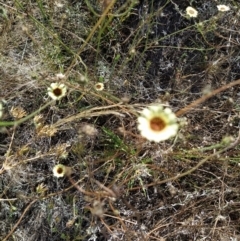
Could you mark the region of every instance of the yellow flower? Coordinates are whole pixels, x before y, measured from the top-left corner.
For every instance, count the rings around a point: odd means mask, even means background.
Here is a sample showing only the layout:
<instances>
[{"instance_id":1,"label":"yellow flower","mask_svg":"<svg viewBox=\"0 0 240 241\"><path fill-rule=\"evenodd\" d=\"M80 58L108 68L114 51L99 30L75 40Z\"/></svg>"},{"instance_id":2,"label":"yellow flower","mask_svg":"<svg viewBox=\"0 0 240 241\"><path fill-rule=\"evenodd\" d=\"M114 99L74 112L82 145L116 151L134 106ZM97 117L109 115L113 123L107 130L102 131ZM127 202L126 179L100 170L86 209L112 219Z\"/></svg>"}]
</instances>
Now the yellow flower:
<instances>
[{"instance_id":1,"label":"yellow flower","mask_svg":"<svg viewBox=\"0 0 240 241\"><path fill-rule=\"evenodd\" d=\"M63 165L61 164L57 164L59 165L55 165L53 169L53 175L58 178L61 177L67 176L71 174L71 168Z\"/></svg>"},{"instance_id":2,"label":"yellow flower","mask_svg":"<svg viewBox=\"0 0 240 241\"><path fill-rule=\"evenodd\" d=\"M98 91L102 91L104 88L104 84L99 82L100 83L96 83L95 85L95 89Z\"/></svg>"},{"instance_id":3,"label":"yellow flower","mask_svg":"<svg viewBox=\"0 0 240 241\"><path fill-rule=\"evenodd\" d=\"M67 87L63 84L57 83L51 83L50 87L48 87L48 95L54 100L59 100L65 96L67 91Z\"/></svg>"},{"instance_id":4,"label":"yellow flower","mask_svg":"<svg viewBox=\"0 0 240 241\"><path fill-rule=\"evenodd\" d=\"M148 140L158 142L166 140L176 135L178 130L179 125L177 123L177 119L175 115L170 108L165 108L165 109L160 105L157 106L150 106L149 108L145 108L141 113L141 116L138 117L138 128L140 131L142 136L148 139Z\"/></svg>"},{"instance_id":5,"label":"yellow flower","mask_svg":"<svg viewBox=\"0 0 240 241\"><path fill-rule=\"evenodd\" d=\"M190 6L186 8L186 12L189 17L195 17L193 18L197 17L198 13L198 11L192 7L190 7Z\"/></svg>"},{"instance_id":6,"label":"yellow flower","mask_svg":"<svg viewBox=\"0 0 240 241\"><path fill-rule=\"evenodd\" d=\"M229 11L230 9L231 8L225 5L217 5L218 11L223 12Z\"/></svg>"}]
</instances>

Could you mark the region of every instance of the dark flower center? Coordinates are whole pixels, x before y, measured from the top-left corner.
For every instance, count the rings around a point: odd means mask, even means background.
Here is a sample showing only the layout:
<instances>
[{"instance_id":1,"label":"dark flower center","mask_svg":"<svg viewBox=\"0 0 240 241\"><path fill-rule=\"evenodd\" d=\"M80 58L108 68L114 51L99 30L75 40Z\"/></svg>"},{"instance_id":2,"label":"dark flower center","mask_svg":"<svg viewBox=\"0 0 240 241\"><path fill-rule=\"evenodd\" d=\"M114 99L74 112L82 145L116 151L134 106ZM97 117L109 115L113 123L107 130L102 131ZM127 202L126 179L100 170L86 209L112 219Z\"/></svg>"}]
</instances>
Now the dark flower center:
<instances>
[{"instance_id":1,"label":"dark flower center","mask_svg":"<svg viewBox=\"0 0 240 241\"><path fill-rule=\"evenodd\" d=\"M194 11L193 10L189 10L189 14L193 15L194 13Z\"/></svg>"},{"instance_id":2,"label":"dark flower center","mask_svg":"<svg viewBox=\"0 0 240 241\"><path fill-rule=\"evenodd\" d=\"M62 94L62 90L59 88L55 88L53 91L54 95L57 96L61 96Z\"/></svg>"},{"instance_id":3,"label":"dark flower center","mask_svg":"<svg viewBox=\"0 0 240 241\"><path fill-rule=\"evenodd\" d=\"M64 168L61 167L57 168L57 172L58 174L62 174L63 173L63 169Z\"/></svg>"},{"instance_id":4,"label":"dark flower center","mask_svg":"<svg viewBox=\"0 0 240 241\"><path fill-rule=\"evenodd\" d=\"M163 130L166 126L166 124L162 119L158 117L155 117L151 119L150 122L150 128L154 131L159 131Z\"/></svg>"}]
</instances>

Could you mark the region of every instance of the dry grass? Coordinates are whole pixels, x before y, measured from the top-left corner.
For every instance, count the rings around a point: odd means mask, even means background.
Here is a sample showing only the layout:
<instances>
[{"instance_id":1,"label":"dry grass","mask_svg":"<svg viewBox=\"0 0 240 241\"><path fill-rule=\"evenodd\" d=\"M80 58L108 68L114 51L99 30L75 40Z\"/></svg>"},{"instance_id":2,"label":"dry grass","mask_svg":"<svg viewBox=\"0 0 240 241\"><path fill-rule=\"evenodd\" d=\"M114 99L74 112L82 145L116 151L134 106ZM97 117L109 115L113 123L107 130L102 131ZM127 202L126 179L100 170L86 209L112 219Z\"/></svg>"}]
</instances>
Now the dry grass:
<instances>
[{"instance_id":1,"label":"dry grass","mask_svg":"<svg viewBox=\"0 0 240 241\"><path fill-rule=\"evenodd\" d=\"M131 0L107 1L80 0L76 1L47 1L43 0L31 1L0 1L0 100L4 107L0 125L0 240L28 241L91 240L125 241L150 240L172 241L197 240L240 240L239 213L240 204L239 187L240 182L239 129L239 84L240 80L239 49L239 3L233 0L225 1L230 8L229 12L218 12L215 1L206 0L184 1L165 0L135 1ZM181 127L176 137L162 143L152 143L141 137L137 129L138 111L152 103L160 103L170 107L178 116ZM52 82L63 82L68 88L67 95L56 103L48 98L47 89ZM71 176L57 179L52 172L53 167L60 163L72 168ZM198 17L190 19L184 13L190 2L198 11ZM96 91L94 87L97 82L104 82L104 91ZM59 79L58 73L64 73L64 79Z\"/></svg>"}]
</instances>

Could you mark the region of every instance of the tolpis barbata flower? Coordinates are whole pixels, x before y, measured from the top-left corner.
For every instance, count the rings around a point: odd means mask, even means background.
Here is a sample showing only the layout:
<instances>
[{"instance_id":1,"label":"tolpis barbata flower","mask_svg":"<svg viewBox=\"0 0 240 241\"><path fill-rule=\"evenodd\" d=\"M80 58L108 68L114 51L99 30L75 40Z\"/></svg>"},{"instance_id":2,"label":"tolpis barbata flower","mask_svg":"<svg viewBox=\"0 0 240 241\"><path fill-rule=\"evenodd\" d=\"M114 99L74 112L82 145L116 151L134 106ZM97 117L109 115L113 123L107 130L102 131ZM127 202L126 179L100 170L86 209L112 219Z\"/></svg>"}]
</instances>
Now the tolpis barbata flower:
<instances>
[{"instance_id":1,"label":"tolpis barbata flower","mask_svg":"<svg viewBox=\"0 0 240 241\"><path fill-rule=\"evenodd\" d=\"M53 169L53 175L58 178L71 175L71 168L61 164L57 164L59 165L55 165Z\"/></svg>"},{"instance_id":2,"label":"tolpis barbata flower","mask_svg":"<svg viewBox=\"0 0 240 241\"><path fill-rule=\"evenodd\" d=\"M94 87L95 87L95 90L100 91L102 91L104 88L104 84L100 82L98 83L96 83Z\"/></svg>"},{"instance_id":3,"label":"tolpis barbata flower","mask_svg":"<svg viewBox=\"0 0 240 241\"><path fill-rule=\"evenodd\" d=\"M218 11L223 12L229 11L230 9L231 8L225 5L217 5Z\"/></svg>"},{"instance_id":4,"label":"tolpis barbata flower","mask_svg":"<svg viewBox=\"0 0 240 241\"><path fill-rule=\"evenodd\" d=\"M190 6L186 8L186 13L189 17L193 17L194 18L198 16L198 11L192 7L191 8Z\"/></svg>"},{"instance_id":5,"label":"tolpis barbata flower","mask_svg":"<svg viewBox=\"0 0 240 241\"><path fill-rule=\"evenodd\" d=\"M59 100L65 96L67 91L67 87L63 84L57 83L51 83L50 87L48 87L48 95L54 100Z\"/></svg>"},{"instance_id":6,"label":"tolpis barbata flower","mask_svg":"<svg viewBox=\"0 0 240 241\"><path fill-rule=\"evenodd\" d=\"M179 126L177 122L177 118L170 108L163 108L163 106L159 105L155 106L151 106L142 110L140 117L139 115L138 120L138 128L141 133L142 136L151 141L159 142L162 141L166 140L176 135L178 130Z\"/></svg>"}]
</instances>

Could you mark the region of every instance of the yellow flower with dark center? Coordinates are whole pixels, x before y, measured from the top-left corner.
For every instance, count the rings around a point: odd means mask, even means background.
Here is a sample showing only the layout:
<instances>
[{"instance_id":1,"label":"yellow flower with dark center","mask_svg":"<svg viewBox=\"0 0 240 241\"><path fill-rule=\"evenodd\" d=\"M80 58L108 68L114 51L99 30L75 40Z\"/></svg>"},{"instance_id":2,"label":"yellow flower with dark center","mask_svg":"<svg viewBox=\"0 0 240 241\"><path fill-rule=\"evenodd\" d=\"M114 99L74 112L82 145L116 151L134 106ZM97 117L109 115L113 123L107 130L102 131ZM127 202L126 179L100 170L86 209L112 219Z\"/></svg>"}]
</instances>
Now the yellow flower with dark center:
<instances>
[{"instance_id":1,"label":"yellow flower with dark center","mask_svg":"<svg viewBox=\"0 0 240 241\"><path fill-rule=\"evenodd\" d=\"M54 100L59 100L65 96L67 91L67 87L63 84L57 83L51 83L50 87L48 87L48 95Z\"/></svg>"},{"instance_id":2,"label":"yellow flower with dark center","mask_svg":"<svg viewBox=\"0 0 240 241\"><path fill-rule=\"evenodd\" d=\"M57 164L59 165L54 166L53 171L53 175L56 177L64 177L66 170L65 166L61 164Z\"/></svg>"},{"instance_id":3,"label":"yellow flower with dark center","mask_svg":"<svg viewBox=\"0 0 240 241\"><path fill-rule=\"evenodd\" d=\"M94 86L97 91L102 91L104 88L104 84L99 82L100 83L96 83L95 86Z\"/></svg>"},{"instance_id":4,"label":"yellow flower with dark center","mask_svg":"<svg viewBox=\"0 0 240 241\"><path fill-rule=\"evenodd\" d=\"M179 127L176 116L175 115L170 108L165 108L165 109L160 105L158 106L150 106L149 108L145 108L141 113L141 116L138 117L138 128L140 131L142 136L148 139L148 140L158 142L166 140L176 135Z\"/></svg>"},{"instance_id":5,"label":"yellow flower with dark center","mask_svg":"<svg viewBox=\"0 0 240 241\"><path fill-rule=\"evenodd\" d=\"M53 169L53 175L58 178L61 177L67 176L71 175L71 171L72 172L70 167L60 164L56 165L55 165Z\"/></svg>"}]
</instances>

